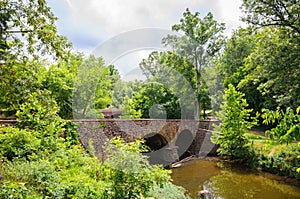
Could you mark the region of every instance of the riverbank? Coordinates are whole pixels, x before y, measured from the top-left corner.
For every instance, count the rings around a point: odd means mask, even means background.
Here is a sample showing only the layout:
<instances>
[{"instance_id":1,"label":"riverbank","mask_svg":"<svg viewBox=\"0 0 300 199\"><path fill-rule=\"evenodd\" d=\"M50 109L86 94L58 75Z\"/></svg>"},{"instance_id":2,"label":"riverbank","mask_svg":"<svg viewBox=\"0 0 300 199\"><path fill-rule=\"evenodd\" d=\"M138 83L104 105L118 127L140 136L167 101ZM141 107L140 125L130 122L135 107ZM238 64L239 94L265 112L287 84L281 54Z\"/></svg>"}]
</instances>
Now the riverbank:
<instances>
[{"instance_id":1,"label":"riverbank","mask_svg":"<svg viewBox=\"0 0 300 199\"><path fill-rule=\"evenodd\" d=\"M298 157L300 153L300 150L297 143L281 144L275 141L271 141L266 137L262 135L258 135L255 131L255 133L250 133L246 134L246 135L250 141L252 150L252 157L248 160L247 164L255 168L268 172L282 176L293 178L300 180L300 173L296 171L300 166L300 160Z\"/></svg>"},{"instance_id":2,"label":"riverbank","mask_svg":"<svg viewBox=\"0 0 300 199\"><path fill-rule=\"evenodd\" d=\"M174 184L184 187L188 192L192 199L197 199L197 193L202 190L208 190L213 197L228 198L293 198L300 198L300 183L295 179L288 178L279 176L253 169L244 165L232 163L233 162L225 161L216 157L209 157L202 159L194 159L190 161L182 163L181 167L172 169L172 178Z\"/></svg>"}]
</instances>

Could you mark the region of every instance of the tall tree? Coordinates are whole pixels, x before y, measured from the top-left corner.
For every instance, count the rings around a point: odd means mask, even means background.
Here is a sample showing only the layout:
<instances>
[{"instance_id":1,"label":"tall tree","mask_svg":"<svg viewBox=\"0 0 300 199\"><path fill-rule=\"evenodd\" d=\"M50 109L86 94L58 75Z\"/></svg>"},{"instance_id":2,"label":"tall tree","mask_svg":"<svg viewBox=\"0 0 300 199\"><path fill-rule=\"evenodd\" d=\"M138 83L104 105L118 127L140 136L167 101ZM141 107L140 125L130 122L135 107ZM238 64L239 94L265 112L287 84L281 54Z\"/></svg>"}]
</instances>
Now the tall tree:
<instances>
[{"instance_id":1,"label":"tall tree","mask_svg":"<svg viewBox=\"0 0 300 199\"><path fill-rule=\"evenodd\" d=\"M41 88L41 83L45 73L46 69L41 63L37 61L32 61L24 60L17 63L8 66L5 64L1 65L0 74L0 112L5 116L10 116L16 113L20 106L27 98L31 93Z\"/></svg>"},{"instance_id":2,"label":"tall tree","mask_svg":"<svg viewBox=\"0 0 300 199\"><path fill-rule=\"evenodd\" d=\"M197 101L195 104L196 106L195 119L199 119L200 108L201 82L201 71L204 66L208 63L210 57L216 54L220 49L223 43L224 39L221 32L225 29L225 25L216 21L211 13L209 13L202 19L199 17L200 13L198 12L192 13L187 9L183 14L183 18L180 19L180 23L172 26L172 30L179 32L183 32L185 36L183 37L174 36L174 35L164 38L163 42L165 46L170 46L178 53L186 58L192 62L196 71L197 93Z\"/></svg>"},{"instance_id":3,"label":"tall tree","mask_svg":"<svg viewBox=\"0 0 300 199\"><path fill-rule=\"evenodd\" d=\"M224 102L221 106L221 110L217 116L222 122L219 126L216 127L216 130L213 134L212 141L215 143L220 145L220 148L217 150L220 155L227 157L231 159L236 159L240 161L247 160L249 154L249 150L248 139L245 135L248 131L256 122L255 120L250 122L250 114L252 110L247 108L248 104L244 98L244 94L237 91L233 85L229 84L227 89L225 91L224 98Z\"/></svg>"},{"instance_id":4,"label":"tall tree","mask_svg":"<svg viewBox=\"0 0 300 199\"><path fill-rule=\"evenodd\" d=\"M270 0L268 1L244 0L242 7L245 14L243 20L257 27L263 27L257 34L254 41L256 46L254 50L245 60L245 71L250 72L241 83L240 81L239 87L243 87L251 81L255 82L256 85L261 94L268 97L263 107L274 109L278 106L296 108L300 102L298 98L300 91L300 73L299 69L300 61L299 59L300 55L299 37L300 29L300 16L299 12L300 8L300 2L297 0Z\"/></svg>"},{"instance_id":5,"label":"tall tree","mask_svg":"<svg viewBox=\"0 0 300 199\"><path fill-rule=\"evenodd\" d=\"M128 105L128 101L132 98L134 92L138 91L140 86L143 83L137 80L128 82L119 80L115 85L113 91L112 102L112 106L116 108L121 108L125 106L124 103ZM123 116L125 115L123 114L122 114Z\"/></svg>"},{"instance_id":6,"label":"tall tree","mask_svg":"<svg viewBox=\"0 0 300 199\"><path fill-rule=\"evenodd\" d=\"M102 109L106 108L112 105L113 103L113 94L115 87L116 83L120 80L120 76L118 71L113 65L109 65L102 73L98 74L101 78L99 80L96 88L95 97L95 108Z\"/></svg>"},{"instance_id":7,"label":"tall tree","mask_svg":"<svg viewBox=\"0 0 300 199\"><path fill-rule=\"evenodd\" d=\"M291 29L298 34L300 34L300 1L298 0L243 0L243 4L242 7L245 14L243 20L251 24L261 26L277 26L286 27Z\"/></svg>"},{"instance_id":8,"label":"tall tree","mask_svg":"<svg viewBox=\"0 0 300 199\"><path fill-rule=\"evenodd\" d=\"M144 58L140 64L140 67L146 76L148 81L153 82L157 82L164 85L166 87L172 92L176 94L179 99L181 108L182 108L182 113L181 117L186 118L184 119L190 118L188 119L194 118L193 112L194 108L193 104L195 100L195 93L197 93L196 78L196 73L195 69L190 61L179 55L170 51L157 53L159 52L153 51L146 60ZM201 97L205 101L208 106L209 102L207 92L203 92L201 96ZM202 84L203 90L205 89L205 84Z\"/></svg>"},{"instance_id":9,"label":"tall tree","mask_svg":"<svg viewBox=\"0 0 300 199\"><path fill-rule=\"evenodd\" d=\"M75 113L74 117L99 117L99 109L103 109L112 104L112 98L113 90L115 82L113 81L118 78L118 74L115 70L113 66L106 67L102 58L98 58L91 56L85 59L84 59L81 65L78 69L78 73L75 80L74 86L74 90L72 98L73 100L73 110Z\"/></svg>"},{"instance_id":10,"label":"tall tree","mask_svg":"<svg viewBox=\"0 0 300 199\"><path fill-rule=\"evenodd\" d=\"M73 114L72 109L72 95L74 87L74 83L77 72L78 67L82 64L83 59L83 55L79 54L71 54L67 61L63 60L59 60L58 64L54 64L49 67L47 71L45 71L44 77L42 80L42 89L50 91L50 95L56 102L59 108L59 112L58 113L60 117L65 118L72 118Z\"/></svg>"},{"instance_id":11,"label":"tall tree","mask_svg":"<svg viewBox=\"0 0 300 199\"><path fill-rule=\"evenodd\" d=\"M58 35L55 24L56 18L47 5L45 0L27 0L23 1L17 0L1 0L0 3L0 85L0 110L13 114L17 110L19 105L29 96L27 95L41 87L41 80L46 69L43 65L41 57L45 54L44 58L54 59L67 58L72 46L65 37Z\"/></svg>"},{"instance_id":12,"label":"tall tree","mask_svg":"<svg viewBox=\"0 0 300 199\"><path fill-rule=\"evenodd\" d=\"M246 59L254 50L256 45L255 40L257 35L255 29L249 28L240 28L234 32L231 38L227 41L223 52L217 62L218 71L223 78L225 88L230 84L236 87L240 91L246 94L245 97L250 106L255 112L260 111L264 104L265 97L257 90L257 86L251 78L248 83L241 86L240 84L251 71L252 70L245 70Z\"/></svg>"},{"instance_id":13,"label":"tall tree","mask_svg":"<svg viewBox=\"0 0 300 199\"><path fill-rule=\"evenodd\" d=\"M67 42L66 38L58 35L56 26L55 25L56 18L47 5L46 0L27 0L23 1L17 0L2 0L0 3L0 57L2 62L6 62L3 60L8 54L10 58L21 58L24 56L31 57L31 56L35 57L39 55L47 54L51 54L57 57L65 57L70 50L71 44Z\"/></svg>"},{"instance_id":14,"label":"tall tree","mask_svg":"<svg viewBox=\"0 0 300 199\"><path fill-rule=\"evenodd\" d=\"M300 37L293 37L293 35L289 34L290 30L271 27L267 27L262 30L258 31L254 41L255 43L255 48L251 54L245 59L245 65L244 70L247 74L237 87L243 88L253 82L262 95L265 96L264 108L274 109L278 106L285 108L295 108L299 106L300 102L299 98L300 88L300 45L299 47Z\"/></svg>"},{"instance_id":15,"label":"tall tree","mask_svg":"<svg viewBox=\"0 0 300 199\"><path fill-rule=\"evenodd\" d=\"M141 111L141 117L143 118L170 119L174 119L181 118L181 111L178 99L171 91L162 84L155 82L150 82L145 84L141 87L139 91L135 92L130 105L130 108L136 111L136 112Z\"/></svg>"}]
</instances>

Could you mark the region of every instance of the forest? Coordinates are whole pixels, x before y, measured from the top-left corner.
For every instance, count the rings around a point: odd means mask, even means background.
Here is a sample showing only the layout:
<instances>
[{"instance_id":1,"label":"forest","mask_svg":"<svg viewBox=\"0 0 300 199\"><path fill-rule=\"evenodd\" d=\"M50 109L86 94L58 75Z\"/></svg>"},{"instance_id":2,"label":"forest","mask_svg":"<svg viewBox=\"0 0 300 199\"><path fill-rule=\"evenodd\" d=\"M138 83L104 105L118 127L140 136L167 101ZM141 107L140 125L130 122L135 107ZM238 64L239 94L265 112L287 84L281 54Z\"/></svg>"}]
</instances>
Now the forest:
<instances>
[{"instance_id":1,"label":"forest","mask_svg":"<svg viewBox=\"0 0 300 199\"><path fill-rule=\"evenodd\" d=\"M220 157L245 164L266 171L300 179L299 142L300 134L300 2L296 0L259 1L255 0L243 0L242 7L243 14L242 19L248 26L237 28L229 38L224 35L225 24L218 22L211 12L201 18L199 12L191 12L187 7L176 24L170 24L170 29L181 34L169 35L161 39L162 45L172 50L166 51L154 51L138 65L147 79L143 81L123 81L115 66L105 64L103 58L75 51L66 37L58 34L56 24L57 18L53 13L45 0L0 0L0 119L17 119L16 126L0 126L0 198L169 198L188 198L183 189L171 183L170 172L157 165L151 165L141 153L147 150L141 140L131 143L125 143L117 138L107 144L108 157L103 163L96 159L92 146L85 150L80 144L75 124L67 119L76 118L103 118L102 109L114 108L122 110L121 118L186 119L204 120L211 115L223 122L217 128L211 140L220 146L218 152ZM125 156L131 164L124 170L125 163L121 161ZM253 128L263 132L265 137L251 132Z\"/></svg>"}]
</instances>

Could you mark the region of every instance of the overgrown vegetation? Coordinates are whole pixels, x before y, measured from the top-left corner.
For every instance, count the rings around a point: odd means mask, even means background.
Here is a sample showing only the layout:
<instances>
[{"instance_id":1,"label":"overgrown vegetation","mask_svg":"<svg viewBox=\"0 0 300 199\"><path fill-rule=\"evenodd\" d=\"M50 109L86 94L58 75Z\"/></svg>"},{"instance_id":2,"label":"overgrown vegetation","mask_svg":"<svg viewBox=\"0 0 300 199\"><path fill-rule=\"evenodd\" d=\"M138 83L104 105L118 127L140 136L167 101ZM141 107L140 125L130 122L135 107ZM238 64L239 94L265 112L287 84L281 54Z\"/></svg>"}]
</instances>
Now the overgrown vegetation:
<instances>
[{"instance_id":1,"label":"overgrown vegetation","mask_svg":"<svg viewBox=\"0 0 300 199\"><path fill-rule=\"evenodd\" d=\"M245 28L240 28L236 30L226 43L223 53L218 57L215 63L224 85L227 89L225 95L225 104L236 101L226 108L223 106L221 112L225 113L225 110L235 110L231 114L227 113L226 117L221 117L223 123L218 129L221 133L217 142L220 144L220 155L229 155L229 157L239 161L243 160L248 164L264 170L282 175L299 178L299 174L296 169L299 167L299 149L298 145L300 132L299 127L300 120L299 119L299 79L299 64L299 18L296 13L300 5L298 1L259 1L243 0L242 9L244 13L242 19L250 25ZM245 127L242 134L239 128L248 126L246 124L252 120L248 117L250 113L253 117L258 111L261 116L258 120L258 127L267 128L266 137L261 137L246 133ZM249 108L253 110L252 112L246 110L245 106L240 106L240 99L231 92L232 100L228 96L228 90L232 89L232 84L238 92L244 93L243 97L249 104ZM227 150L233 146L237 146L234 151ZM238 117L240 114L246 116L244 119ZM236 154L248 154L248 156L239 156Z\"/></svg>"},{"instance_id":2,"label":"overgrown vegetation","mask_svg":"<svg viewBox=\"0 0 300 199\"><path fill-rule=\"evenodd\" d=\"M257 122L256 118L250 118L251 109L246 109L248 106L243 93L236 91L233 85L229 85L229 88L225 90L224 100L224 104L221 105L221 111L217 114L222 123L215 128L215 132L212 138L213 141L221 147L217 151L222 157L233 160L245 163L249 165L269 172L296 178L300 180L300 174L298 173L300 165L299 155L300 149L297 143L299 139L299 132L300 117L299 115L300 107L295 111L288 109L284 112L278 108L276 111L271 111L264 108L262 116L264 124L275 124L275 127L265 132L268 137L261 136L248 132L253 125Z\"/></svg>"},{"instance_id":3,"label":"overgrown vegetation","mask_svg":"<svg viewBox=\"0 0 300 199\"><path fill-rule=\"evenodd\" d=\"M299 166L300 168L300 161L299 156L300 150L298 142L299 138L299 112L300 108L298 107L296 111L288 109L284 112L278 108L277 111L263 110L263 123L268 124L272 123L276 124L275 127L265 132L268 137L258 135L254 133L248 133L249 129L256 122L249 122L250 110L246 109L247 102L242 98L243 94L236 91L232 85L229 85L229 89L226 90L224 99L225 103L221 107L222 109L219 114L220 119L222 119L220 126L216 127L216 131L213 137L214 142L220 145L218 152L221 156L237 161L243 162L251 166L273 173L300 179Z\"/></svg>"},{"instance_id":4,"label":"overgrown vegetation","mask_svg":"<svg viewBox=\"0 0 300 199\"><path fill-rule=\"evenodd\" d=\"M56 18L45 0L1 0L0 5L0 117L10 117L17 118L16 127L0 127L0 171L4 180L0 184L1 198L139 198L151 196L158 198L185 198L183 190L170 183L169 173L158 166L151 166L141 153L145 150L140 140L126 145L118 138L108 145L107 151L108 157L103 164L80 146L75 124L62 118L81 117L79 118L102 117L100 110L112 106L123 110L123 117L137 118L142 117L163 118L200 119L199 114L212 107L214 111L220 108L218 104L223 93L222 86L226 88L224 100L219 117L223 123L216 129L219 133L214 134L214 142L220 145L218 152L223 157L247 163L261 169L283 175L299 178L299 164L300 112L300 59L300 31L299 14L300 2L296 0L261 1L255 0L243 0L242 9L244 13L243 20L248 23L248 27L237 29L227 41L223 36L224 24L217 22L211 13L200 19L200 12L193 13L187 8L179 23L172 26L172 30L182 32L184 36L170 35L162 39L163 45L172 49L166 52L153 52L141 62L140 67L148 79L144 82L119 82L120 76L114 66L106 66L102 58L72 52L71 45L64 36L59 35L55 24ZM268 138L250 135L247 130L256 123L251 120L257 111L261 113L258 125L266 125L274 127L265 132Z\"/></svg>"},{"instance_id":5,"label":"overgrown vegetation","mask_svg":"<svg viewBox=\"0 0 300 199\"><path fill-rule=\"evenodd\" d=\"M285 112L279 108L275 111L263 110L263 123L268 124L276 124L275 127L265 132L268 136L268 141L265 145L264 149L259 151L256 162L258 166L267 171L300 179L300 175L299 171L300 163L299 156L300 150L300 146L298 142L300 133L300 105L295 111L289 108ZM268 154L264 153L265 148L269 147L272 146L272 151Z\"/></svg>"},{"instance_id":6,"label":"overgrown vegetation","mask_svg":"<svg viewBox=\"0 0 300 199\"><path fill-rule=\"evenodd\" d=\"M300 174L297 170L300 165L300 161L298 157L300 152L299 148L297 143L288 144L270 143L265 137L264 140L253 140L253 147L256 153L252 160L249 164L264 171L265 171L280 175L300 179Z\"/></svg>"},{"instance_id":7,"label":"overgrown vegetation","mask_svg":"<svg viewBox=\"0 0 300 199\"><path fill-rule=\"evenodd\" d=\"M248 138L245 135L250 128L255 124L255 119L253 122L249 122L251 109L247 109L248 104L244 98L244 94L240 92L236 91L233 85L229 85L229 88L225 90L224 102L221 106L221 110L218 114L218 118L223 122L218 126L216 126L215 131L212 138L213 141L220 146L217 151L221 156L223 156L240 161L245 161L249 159L250 153L250 147Z\"/></svg>"},{"instance_id":8,"label":"overgrown vegetation","mask_svg":"<svg viewBox=\"0 0 300 199\"><path fill-rule=\"evenodd\" d=\"M84 148L79 144L75 125L62 119L58 115L57 105L43 95L37 95L33 94L28 102L24 103L21 109L17 114L19 121L17 127L0 127L0 171L3 177L3 184L0 185L1 192L0 197L4 199L9 198L87 198L122 199L154 197L167 198L170 194L171 198L187 198L182 189L170 183L170 171L163 169L162 166L152 165L148 162L147 157L141 154L147 150L140 139L132 143L125 143L119 138L114 139L106 146L106 153L107 157L103 164L92 154L88 154Z\"/></svg>"}]
</instances>

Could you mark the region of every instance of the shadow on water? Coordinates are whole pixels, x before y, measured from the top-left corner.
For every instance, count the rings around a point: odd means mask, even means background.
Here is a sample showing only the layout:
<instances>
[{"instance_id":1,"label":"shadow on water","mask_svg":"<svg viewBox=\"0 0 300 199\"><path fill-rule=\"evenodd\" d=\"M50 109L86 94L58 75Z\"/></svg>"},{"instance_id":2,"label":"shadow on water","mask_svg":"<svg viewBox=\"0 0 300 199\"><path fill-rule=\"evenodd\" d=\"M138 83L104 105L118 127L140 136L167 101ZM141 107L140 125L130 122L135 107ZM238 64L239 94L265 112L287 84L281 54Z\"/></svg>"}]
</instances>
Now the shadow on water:
<instances>
[{"instance_id":1,"label":"shadow on water","mask_svg":"<svg viewBox=\"0 0 300 199\"><path fill-rule=\"evenodd\" d=\"M201 190L208 190L209 194L202 198L213 199L246 199L250 198L261 199L300 199L300 186L299 181L289 179L266 173L256 171L246 168L243 166L220 161L214 158L209 158L207 159L199 159L186 163L181 167L173 170L172 177L174 184L181 186L187 189L192 199L201 198L196 195Z\"/></svg>"}]
</instances>

